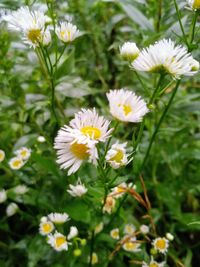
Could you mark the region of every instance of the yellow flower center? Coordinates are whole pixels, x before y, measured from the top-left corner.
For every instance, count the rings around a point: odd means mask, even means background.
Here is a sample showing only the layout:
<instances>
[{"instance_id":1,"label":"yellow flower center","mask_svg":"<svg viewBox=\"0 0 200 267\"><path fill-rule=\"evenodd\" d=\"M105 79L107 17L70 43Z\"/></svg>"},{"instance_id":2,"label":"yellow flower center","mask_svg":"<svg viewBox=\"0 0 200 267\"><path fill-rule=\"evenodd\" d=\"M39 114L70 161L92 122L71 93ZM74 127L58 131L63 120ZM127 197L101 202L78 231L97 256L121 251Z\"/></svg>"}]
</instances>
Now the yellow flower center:
<instances>
[{"instance_id":1,"label":"yellow flower center","mask_svg":"<svg viewBox=\"0 0 200 267\"><path fill-rule=\"evenodd\" d=\"M4 154L0 152L0 162L3 161L4 158Z\"/></svg>"},{"instance_id":2,"label":"yellow flower center","mask_svg":"<svg viewBox=\"0 0 200 267\"><path fill-rule=\"evenodd\" d=\"M65 242L66 244L66 237L62 236L58 237L56 237L55 242L56 247L58 248L64 244Z\"/></svg>"},{"instance_id":3,"label":"yellow flower center","mask_svg":"<svg viewBox=\"0 0 200 267\"><path fill-rule=\"evenodd\" d=\"M20 154L22 157L26 157L27 155L27 151L26 150L22 150L20 153Z\"/></svg>"},{"instance_id":4,"label":"yellow flower center","mask_svg":"<svg viewBox=\"0 0 200 267\"><path fill-rule=\"evenodd\" d=\"M83 144L73 143L70 148L72 153L79 159L82 160L87 159L89 156L88 149L87 145Z\"/></svg>"},{"instance_id":5,"label":"yellow flower center","mask_svg":"<svg viewBox=\"0 0 200 267\"><path fill-rule=\"evenodd\" d=\"M114 156L109 160L112 161L116 161L117 163L121 163L121 162L123 159L124 155L122 150L118 150L115 156Z\"/></svg>"},{"instance_id":6,"label":"yellow flower center","mask_svg":"<svg viewBox=\"0 0 200 267\"><path fill-rule=\"evenodd\" d=\"M131 111L132 113L132 107L130 105L126 105L118 104L119 108L121 105L123 108L123 110L126 117Z\"/></svg>"},{"instance_id":7,"label":"yellow flower center","mask_svg":"<svg viewBox=\"0 0 200 267\"><path fill-rule=\"evenodd\" d=\"M115 238L119 238L119 232L117 230L112 232L112 237Z\"/></svg>"},{"instance_id":8,"label":"yellow flower center","mask_svg":"<svg viewBox=\"0 0 200 267\"><path fill-rule=\"evenodd\" d=\"M154 263L150 263L149 267L159 267L158 264Z\"/></svg>"},{"instance_id":9,"label":"yellow flower center","mask_svg":"<svg viewBox=\"0 0 200 267\"><path fill-rule=\"evenodd\" d=\"M18 160L16 160L12 163L13 167L17 167L21 166L21 162L22 163L20 159Z\"/></svg>"},{"instance_id":10,"label":"yellow flower center","mask_svg":"<svg viewBox=\"0 0 200 267\"><path fill-rule=\"evenodd\" d=\"M42 226L42 229L44 233L48 233L51 232L52 229L52 225L48 223L44 223Z\"/></svg>"},{"instance_id":11,"label":"yellow flower center","mask_svg":"<svg viewBox=\"0 0 200 267\"><path fill-rule=\"evenodd\" d=\"M193 7L195 9L199 9L200 7L200 0L194 0Z\"/></svg>"},{"instance_id":12,"label":"yellow flower center","mask_svg":"<svg viewBox=\"0 0 200 267\"><path fill-rule=\"evenodd\" d=\"M162 250L166 248L166 241L163 239L158 239L155 244L155 245L157 249L161 249Z\"/></svg>"},{"instance_id":13,"label":"yellow flower center","mask_svg":"<svg viewBox=\"0 0 200 267\"><path fill-rule=\"evenodd\" d=\"M33 43L37 43L39 42L41 37L41 33L40 29L33 29L29 31L27 35L27 38Z\"/></svg>"},{"instance_id":14,"label":"yellow flower center","mask_svg":"<svg viewBox=\"0 0 200 267\"><path fill-rule=\"evenodd\" d=\"M99 139L101 136L101 132L98 128L90 126L86 126L86 127L81 128L81 132L85 135L86 135L93 139Z\"/></svg>"},{"instance_id":15,"label":"yellow flower center","mask_svg":"<svg viewBox=\"0 0 200 267\"><path fill-rule=\"evenodd\" d=\"M116 191L118 192L116 193L123 193L127 190L125 188L118 186Z\"/></svg>"},{"instance_id":16,"label":"yellow flower center","mask_svg":"<svg viewBox=\"0 0 200 267\"><path fill-rule=\"evenodd\" d=\"M137 248L137 243L130 242L126 242L125 244L125 248L129 250L133 250Z\"/></svg>"}]
</instances>

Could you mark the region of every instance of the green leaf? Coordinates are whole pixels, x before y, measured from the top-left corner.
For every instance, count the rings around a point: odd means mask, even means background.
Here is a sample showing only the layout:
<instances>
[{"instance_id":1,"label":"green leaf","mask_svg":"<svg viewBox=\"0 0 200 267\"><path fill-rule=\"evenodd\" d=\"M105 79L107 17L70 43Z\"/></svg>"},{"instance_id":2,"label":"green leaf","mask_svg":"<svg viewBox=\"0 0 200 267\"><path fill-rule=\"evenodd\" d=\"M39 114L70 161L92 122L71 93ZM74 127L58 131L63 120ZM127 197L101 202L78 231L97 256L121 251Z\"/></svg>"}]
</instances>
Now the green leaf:
<instances>
[{"instance_id":1,"label":"green leaf","mask_svg":"<svg viewBox=\"0 0 200 267\"><path fill-rule=\"evenodd\" d=\"M64 76L71 74L73 72L75 65L75 59L74 50L72 50L70 54L66 56L63 56L63 59L61 63L60 62L58 69L57 67L56 78L59 79Z\"/></svg>"},{"instance_id":2,"label":"green leaf","mask_svg":"<svg viewBox=\"0 0 200 267\"><path fill-rule=\"evenodd\" d=\"M81 200L72 200L69 205L65 208L65 211L69 214L71 218L77 221L80 221L85 223L89 223L91 220L91 215L89 209L89 207Z\"/></svg>"}]
</instances>

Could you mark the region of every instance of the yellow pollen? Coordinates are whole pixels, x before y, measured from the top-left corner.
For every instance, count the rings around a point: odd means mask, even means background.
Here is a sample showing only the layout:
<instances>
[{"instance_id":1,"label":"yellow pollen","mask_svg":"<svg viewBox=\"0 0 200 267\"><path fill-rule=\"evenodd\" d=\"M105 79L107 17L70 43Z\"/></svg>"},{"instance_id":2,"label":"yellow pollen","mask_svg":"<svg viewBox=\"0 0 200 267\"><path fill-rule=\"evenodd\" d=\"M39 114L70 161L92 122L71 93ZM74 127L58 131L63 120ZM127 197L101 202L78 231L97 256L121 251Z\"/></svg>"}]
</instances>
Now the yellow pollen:
<instances>
[{"instance_id":1,"label":"yellow pollen","mask_svg":"<svg viewBox=\"0 0 200 267\"><path fill-rule=\"evenodd\" d=\"M73 143L70 148L72 153L79 159L82 160L87 159L89 156L88 149L87 145L83 144Z\"/></svg>"},{"instance_id":2,"label":"yellow pollen","mask_svg":"<svg viewBox=\"0 0 200 267\"><path fill-rule=\"evenodd\" d=\"M114 231L113 233L112 231L112 235L114 238L118 238L119 236L119 232L118 231Z\"/></svg>"},{"instance_id":3,"label":"yellow pollen","mask_svg":"<svg viewBox=\"0 0 200 267\"><path fill-rule=\"evenodd\" d=\"M115 156L114 156L109 160L112 161L116 161L117 163L121 163L123 159L124 155L122 151L123 150L118 150Z\"/></svg>"},{"instance_id":4,"label":"yellow pollen","mask_svg":"<svg viewBox=\"0 0 200 267\"><path fill-rule=\"evenodd\" d=\"M26 150L22 150L20 153L22 157L25 157L27 155L27 151Z\"/></svg>"},{"instance_id":5,"label":"yellow pollen","mask_svg":"<svg viewBox=\"0 0 200 267\"><path fill-rule=\"evenodd\" d=\"M155 244L156 248L157 248L162 250L166 248L166 241L163 239L158 239Z\"/></svg>"},{"instance_id":6,"label":"yellow pollen","mask_svg":"<svg viewBox=\"0 0 200 267\"><path fill-rule=\"evenodd\" d=\"M27 35L28 39L33 43L37 43L39 42L41 37L41 33L40 29L33 29L29 31Z\"/></svg>"},{"instance_id":7,"label":"yellow pollen","mask_svg":"<svg viewBox=\"0 0 200 267\"><path fill-rule=\"evenodd\" d=\"M157 267L159 266L155 263L150 263L149 267Z\"/></svg>"},{"instance_id":8,"label":"yellow pollen","mask_svg":"<svg viewBox=\"0 0 200 267\"><path fill-rule=\"evenodd\" d=\"M132 242L127 242L126 241L125 246L128 250L132 250L137 248L137 244Z\"/></svg>"},{"instance_id":9,"label":"yellow pollen","mask_svg":"<svg viewBox=\"0 0 200 267\"><path fill-rule=\"evenodd\" d=\"M19 167L21 164L21 160L15 160L13 163L14 168L15 167Z\"/></svg>"},{"instance_id":10,"label":"yellow pollen","mask_svg":"<svg viewBox=\"0 0 200 267\"><path fill-rule=\"evenodd\" d=\"M200 7L200 0L194 0L193 7L195 9L199 9Z\"/></svg>"},{"instance_id":11,"label":"yellow pollen","mask_svg":"<svg viewBox=\"0 0 200 267\"><path fill-rule=\"evenodd\" d=\"M122 193L126 191L126 189L122 187L118 186L116 191L118 192L116 193Z\"/></svg>"},{"instance_id":12,"label":"yellow pollen","mask_svg":"<svg viewBox=\"0 0 200 267\"><path fill-rule=\"evenodd\" d=\"M88 136L93 139L99 139L101 136L101 132L98 128L90 126L86 126L86 127L81 128L81 132L85 135Z\"/></svg>"},{"instance_id":13,"label":"yellow pollen","mask_svg":"<svg viewBox=\"0 0 200 267\"><path fill-rule=\"evenodd\" d=\"M121 105L123 108L123 110L126 117L131 111L132 113L132 109L130 105L118 104L119 108Z\"/></svg>"},{"instance_id":14,"label":"yellow pollen","mask_svg":"<svg viewBox=\"0 0 200 267\"><path fill-rule=\"evenodd\" d=\"M66 244L66 237L62 236L58 237L56 237L55 242L56 247L58 247L58 248L64 244L65 242Z\"/></svg>"},{"instance_id":15,"label":"yellow pollen","mask_svg":"<svg viewBox=\"0 0 200 267\"><path fill-rule=\"evenodd\" d=\"M48 233L52 230L52 225L48 223L44 223L42 226L42 228L43 232Z\"/></svg>"}]
</instances>

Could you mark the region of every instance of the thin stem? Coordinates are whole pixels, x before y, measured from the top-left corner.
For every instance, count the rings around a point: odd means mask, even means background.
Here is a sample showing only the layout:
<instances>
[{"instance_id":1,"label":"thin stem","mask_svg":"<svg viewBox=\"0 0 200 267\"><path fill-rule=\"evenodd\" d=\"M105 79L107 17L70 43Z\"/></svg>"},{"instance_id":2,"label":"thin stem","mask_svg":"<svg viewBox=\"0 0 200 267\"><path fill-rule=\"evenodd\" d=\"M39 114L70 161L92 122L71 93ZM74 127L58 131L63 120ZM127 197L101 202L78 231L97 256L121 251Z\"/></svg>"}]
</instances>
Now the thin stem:
<instances>
[{"instance_id":1,"label":"thin stem","mask_svg":"<svg viewBox=\"0 0 200 267\"><path fill-rule=\"evenodd\" d=\"M198 11L195 11L195 15L193 17L191 30L190 37L190 45L192 45L194 38L195 32L195 28L197 20L199 13Z\"/></svg>"},{"instance_id":2,"label":"thin stem","mask_svg":"<svg viewBox=\"0 0 200 267\"><path fill-rule=\"evenodd\" d=\"M156 31L159 32L160 30L161 21L162 15L162 0L158 0L158 11L157 18L156 27Z\"/></svg>"},{"instance_id":3,"label":"thin stem","mask_svg":"<svg viewBox=\"0 0 200 267\"><path fill-rule=\"evenodd\" d=\"M146 85L141 78L137 71L134 71L135 74L137 78L141 85L145 90L147 93L149 91Z\"/></svg>"},{"instance_id":4,"label":"thin stem","mask_svg":"<svg viewBox=\"0 0 200 267\"><path fill-rule=\"evenodd\" d=\"M180 80L178 80L171 96L167 105L164 110L162 115L161 115L160 119L152 136L150 142L145 156L141 167L140 170L142 170L148 158L151 148L156 136L159 129L168 111L175 96L178 88L180 84Z\"/></svg>"},{"instance_id":5,"label":"thin stem","mask_svg":"<svg viewBox=\"0 0 200 267\"><path fill-rule=\"evenodd\" d=\"M89 267L93 266L92 265L92 256L94 249L94 232L93 230L91 239L90 252L90 258L88 266Z\"/></svg>"}]
</instances>

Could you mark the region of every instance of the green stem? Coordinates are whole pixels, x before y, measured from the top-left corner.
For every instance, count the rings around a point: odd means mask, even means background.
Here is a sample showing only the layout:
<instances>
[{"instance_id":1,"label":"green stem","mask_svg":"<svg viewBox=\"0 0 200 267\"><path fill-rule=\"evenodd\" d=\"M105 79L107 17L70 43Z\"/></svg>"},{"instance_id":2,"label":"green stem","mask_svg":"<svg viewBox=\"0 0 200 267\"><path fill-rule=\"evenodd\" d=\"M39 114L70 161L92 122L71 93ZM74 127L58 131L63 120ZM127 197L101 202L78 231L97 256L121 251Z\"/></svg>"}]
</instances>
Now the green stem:
<instances>
[{"instance_id":1,"label":"green stem","mask_svg":"<svg viewBox=\"0 0 200 267\"><path fill-rule=\"evenodd\" d=\"M159 129L168 111L175 96L178 88L180 84L180 80L178 80L174 89L167 105L164 110L162 115L161 115L160 119L152 136L150 142L145 156L141 167L140 170L142 170L143 169L146 162L148 158L151 148L156 136Z\"/></svg>"},{"instance_id":2,"label":"green stem","mask_svg":"<svg viewBox=\"0 0 200 267\"><path fill-rule=\"evenodd\" d=\"M158 8L158 12L156 26L156 31L159 32L160 30L161 21L162 15L162 0L158 0L158 4L157 2Z\"/></svg>"},{"instance_id":3,"label":"green stem","mask_svg":"<svg viewBox=\"0 0 200 267\"><path fill-rule=\"evenodd\" d=\"M134 70L134 72L137 78L141 85L145 90L148 94L149 90L143 81L140 76L137 72L137 71Z\"/></svg>"},{"instance_id":4,"label":"green stem","mask_svg":"<svg viewBox=\"0 0 200 267\"><path fill-rule=\"evenodd\" d=\"M192 45L194 38L195 32L195 28L197 20L199 13L198 11L195 11L195 15L193 17L191 30L190 37L190 45Z\"/></svg>"}]
</instances>

